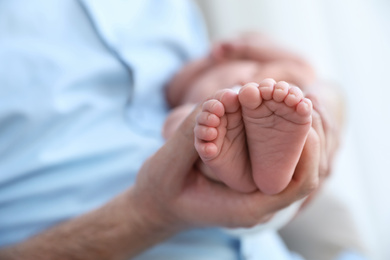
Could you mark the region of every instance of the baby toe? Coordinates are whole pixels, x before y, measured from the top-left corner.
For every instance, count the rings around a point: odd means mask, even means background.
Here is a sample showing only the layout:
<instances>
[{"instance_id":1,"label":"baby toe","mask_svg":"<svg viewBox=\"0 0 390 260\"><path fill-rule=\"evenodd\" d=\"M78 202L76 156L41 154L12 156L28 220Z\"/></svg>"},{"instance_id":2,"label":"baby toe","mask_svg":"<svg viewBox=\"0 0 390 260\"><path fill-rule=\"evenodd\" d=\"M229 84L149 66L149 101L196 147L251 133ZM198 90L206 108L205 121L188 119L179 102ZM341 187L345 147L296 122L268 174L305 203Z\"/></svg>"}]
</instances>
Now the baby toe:
<instances>
[{"instance_id":1,"label":"baby toe","mask_svg":"<svg viewBox=\"0 0 390 260\"><path fill-rule=\"evenodd\" d=\"M310 115L312 112L312 103L310 99L305 98L300 102L298 104L296 110L299 115L306 116Z\"/></svg>"},{"instance_id":2,"label":"baby toe","mask_svg":"<svg viewBox=\"0 0 390 260\"><path fill-rule=\"evenodd\" d=\"M214 114L219 117L221 117L224 115L225 111L223 104L219 101L215 99L210 99L212 100L208 100L203 103L202 110L204 112L208 112Z\"/></svg>"},{"instance_id":3,"label":"baby toe","mask_svg":"<svg viewBox=\"0 0 390 260\"><path fill-rule=\"evenodd\" d=\"M220 118L216 115L208 112L202 112L197 116L196 120L198 124L211 127L215 127L219 126L220 122Z\"/></svg>"},{"instance_id":4,"label":"baby toe","mask_svg":"<svg viewBox=\"0 0 390 260\"><path fill-rule=\"evenodd\" d=\"M285 99L288 94L289 90L290 87L288 83L284 81L281 81L276 84L275 85L273 95L273 100L275 100L277 102L281 102Z\"/></svg>"},{"instance_id":5,"label":"baby toe","mask_svg":"<svg viewBox=\"0 0 390 260\"><path fill-rule=\"evenodd\" d=\"M205 126L201 125L196 125L194 129L194 131L195 137L201 140L206 141L212 141L216 139L218 135L218 132L216 128L212 127Z\"/></svg>"},{"instance_id":6,"label":"baby toe","mask_svg":"<svg viewBox=\"0 0 390 260\"><path fill-rule=\"evenodd\" d=\"M262 99L267 100L271 100L273 95L274 87L276 83L275 80L268 78L266 79L265 79L259 83L259 90L261 94Z\"/></svg>"},{"instance_id":7,"label":"baby toe","mask_svg":"<svg viewBox=\"0 0 390 260\"><path fill-rule=\"evenodd\" d=\"M249 109L254 109L258 107L261 103L261 96L258 87L259 85L255 83L249 83L242 87L241 89L238 96L240 105Z\"/></svg>"},{"instance_id":8,"label":"baby toe","mask_svg":"<svg viewBox=\"0 0 390 260\"><path fill-rule=\"evenodd\" d=\"M303 97L303 93L302 92L298 87L294 86L289 89L289 93L288 94L284 100L284 101L286 105L291 107L295 106L301 101Z\"/></svg>"}]
</instances>

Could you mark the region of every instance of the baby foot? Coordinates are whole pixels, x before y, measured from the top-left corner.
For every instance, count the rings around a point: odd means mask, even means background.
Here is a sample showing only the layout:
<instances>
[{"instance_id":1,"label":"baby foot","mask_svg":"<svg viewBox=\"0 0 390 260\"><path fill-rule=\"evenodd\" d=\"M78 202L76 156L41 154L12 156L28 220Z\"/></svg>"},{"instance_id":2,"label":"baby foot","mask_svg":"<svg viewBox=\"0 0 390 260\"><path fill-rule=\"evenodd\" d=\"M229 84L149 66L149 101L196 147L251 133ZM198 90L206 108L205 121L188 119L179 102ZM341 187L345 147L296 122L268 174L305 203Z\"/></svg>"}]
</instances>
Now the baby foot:
<instances>
[{"instance_id":1,"label":"baby foot","mask_svg":"<svg viewBox=\"0 0 390 260\"><path fill-rule=\"evenodd\" d=\"M242 118L240 106L238 99L238 94L231 90L226 89L218 92L213 98L203 103L202 111L197 117L194 131L195 135L195 147L202 161L213 174L212 178L216 178L231 188L240 192L251 192L257 189L253 181L252 176L251 166L247 149L245 130Z\"/></svg>"},{"instance_id":2,"label":"baby foot","mask_svg":"<svg viewBox=\"0 0 390 260\"><path fill-rule=\"evenodd\" d=\"M246 135L253 173L253 179L259 189L266 194L275 194L281 192L290 182L296 166L301 154L305 141L311 126L312 102L308 99L304 98L301 90L297 87L290 87L288 83L282 81L277 83L271 79L265 79L258 85L255 83L249 83L240 90L239 97L239 101L241 105L243 119L245 126Z\"/></svg>"}]
</instances>

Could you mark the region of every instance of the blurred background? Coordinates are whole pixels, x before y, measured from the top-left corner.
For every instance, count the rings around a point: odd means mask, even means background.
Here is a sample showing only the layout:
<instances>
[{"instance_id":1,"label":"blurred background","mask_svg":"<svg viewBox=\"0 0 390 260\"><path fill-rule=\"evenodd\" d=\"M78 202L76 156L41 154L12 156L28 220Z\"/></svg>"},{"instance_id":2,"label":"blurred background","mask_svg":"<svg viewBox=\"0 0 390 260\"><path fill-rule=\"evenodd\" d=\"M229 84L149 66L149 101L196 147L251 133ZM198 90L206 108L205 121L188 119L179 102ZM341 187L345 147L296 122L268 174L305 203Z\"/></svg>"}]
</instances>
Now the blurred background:
<instances>
[{"instance_id":1,"label":"blurred background","mask_svg":"<svg viewBox=\"0 0 390 260\"><path fill-rule=\"evenodd\" d=\"M299 52L314 65L320 77L337 82L345 93L347 104L347 126L344 132L341 149L338 154L333 175L325 188L325 192L335 197L342 205L346 207L357 230L355 235L360 237L364 250L370 259L386 260L390 258L390 101L390 63L390 1L386 0L257 0L243 0L239 1L229 0L198 0L207 22L211 39L216 40L231 37L242 31L255 30L266 33L289 48ZM322 225L322 221L329 217L330 211L321 217L312 220L314 228ZM332 233L332 239L345 240L341 228L339 233Z\"/></svg>"}]
</instances>

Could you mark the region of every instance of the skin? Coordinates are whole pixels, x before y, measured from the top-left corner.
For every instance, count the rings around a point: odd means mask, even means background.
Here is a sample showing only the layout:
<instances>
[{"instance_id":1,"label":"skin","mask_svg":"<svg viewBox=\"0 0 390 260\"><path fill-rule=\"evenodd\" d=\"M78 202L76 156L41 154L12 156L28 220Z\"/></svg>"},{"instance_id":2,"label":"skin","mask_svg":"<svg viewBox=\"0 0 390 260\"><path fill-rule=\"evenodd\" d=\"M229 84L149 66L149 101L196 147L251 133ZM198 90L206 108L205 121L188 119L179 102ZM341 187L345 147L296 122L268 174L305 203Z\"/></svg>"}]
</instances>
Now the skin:
<instances>
[{"instance_id":1,"label":"skin","mask_svg":"<svg viewBox=\"0 0 390 260\"><path fill-rule=\"evenodd\" d=\"M236 192L219 183L210 180L192 166L198 158L197 153L193 145L195 118L200 109L199 107L190 114L164 146L145 162L139 173L135 185L105 205L96 210L52 228L19 244L0 250L0 259L8 260L21 259L85 259L127 259L183 230L198 227L218 226L229 227L250 227L265 221L277 211L304 197L317 188L319 180L320 146L320 141L316 131L311 130L293 178L289 185L282 193L272 196L268 196L258 192L246 194Z\"/></svg>"},{"instance_id":2,"label":"skin","mask_svg":"<svg viewBox=\"0 0 390 260\"><path fill-rule=\"evenodd\" d=\"M285 82L277 82L267 79L261 82L259 86L251 86L243 87L239 95L248 142L248 147L251 157L256 158L252 163L254 179L257 186L263 192L269 194L276 194L283 190L289 182L294 171L295 166L298 161L309 130L311 126L312 105L310 100L305 98L299 88L290 86Z\"/></svg>"},{"instance_id":3,"label":"skin","mask_svg":"<svg viewBox=\"0 0 390 260\"><path fill-rule=\"evenodd\" d=\"M299 56L280 47L264 35L251 32L243 34L236 38L231 40L219 42L214 45L211 56L220 61L248 59L263 64L262 71L259 72L255 81L259 82L266 77L270 77L278 81L283 80L299 86L304 92L305 96L313 102L313 121L312 126L316 131L320 138L321 146L321 155L320 172L321 180L325 179L330 175L334 157L339 145L341 133L344 125L345 117L345 107L343 94L337 85L331 82L320 80L317 77L314 70L310 64Z\"/></svg>"},{"instance_id":4,"label":"skin","mask_svg":"<svg viewBox=\"0 0 390 260\"><path fill-rule=\"evenodd\" d=\"M225 41L217 42L213 47L210 56L214 58L214 60L221 62L242 59L255 61L260 63L259 71L257 75L258 78L255 81L259 82L265 78L272 78L278 81L286 81L301 87L304 86L313 84L316 80L316 75L312 66L298 55L283 48L266 36L260 33L254 32L248 32L242 34L235 38Z\"/></svg>"},{"instance_id":5,"label":"skin","mask_svg":"<svg viewBox=\"0 0 390 260\"><path fill-rule=\"evenodd\" d=\"M258 83L248 83L241 90L239 94L227 89L218 91L213 98L203 103L202 113L197 116L197 124L194 130L195 136L195 146L202 160L216 176L220 180L231 188L241 192L251 192L259 188L263 193L271 195L281 192L289 183L299 158L309 130L311 126L311 101L304 98L300 89L296 87L291 87L285 82L276 82L270 78Z\"/></svg>"},{"instance_id":6,"label":"skin","mask_svg":"<svg viewBox=\"0 0 390 260\"><path fill-rule=\"evenodd\" d=\"M313 102L313 119L312 126L320 137L321 147L321 162L320 166L321 180L326 179L331 172L331 167L340 142L340 138L344 123L345 113L345 107L343 95L336 84L318 79L312 66L298 55L280 47L266 36L255 32L241 34L233 39L215 43L209 56L197 63L197 74L191 73L192 64L187 65L183 71L174 78L172 82L185 82L185 93L181 95L182 100L176 100L176 104L186 104L185 107L177 107L173 110L171 124L166 124L164 136L169 136L178 127L177 118L181 118L192 109L193 104L203 101L205 97L211 96L217 91L227 87L252 81L259 82L269 77L279 81L286 81L291 84L300 86L306 97ZM233 75L232 69L227 74L228 68L241 67L240 74L245 76L226 77L226 74ZM171 83L167 89L168 101L171 87ZM238 62L227 67L226 63ZM180 88L178 83L172 89Z\"/></svg>"},{"instance_id":7,"label":"skin","mask_svg":"<svg viewBox=\"0 0 390 260\"><path fill-rule=\"evenodd\" d=\"M166 89L166 96L168 101L172 108L191 102L196 103L213 94L218 90L240 84L242 85L251 81L258 82L266 78L272 78L278 81L286 81L301 87L313 84L316 80L316 76L312 66L298 55L285 49L280 47L268 38L258 33L245 33L236 38L215 43L211 50L210 55L195 61L187 64L171 81ZM238 71L232 77L226 73L228 69ZM201 75L203 80L198 81Z\"/></svg>"},{"instance_id":8,"label":"skin","mask_svg":"<svg viewBox=\"0 0 390 260\"><path fill-rule=\"evenodd\" d=\"M175 107L183 104L184 97L191 87L187 83L193 81L203 73L212 67L216 65L216 61L209 56L195 61L188 64L178 72L175 76L171 81L166 89L166 96L167 100L171 107Z\"/></svg>"},{"instance_id":9,"label":"skin","mask_svg":"<svg viewBox=\"0 0 390 260\"><path fill-rule=\"evenodd\" d=\"M203 70L198 69L195 77L187 77L190 69L184 70L172 82L185 82L185 89L186 93L182 94L182 100L177 100L177 104L187 104L175 108L164 127L164 136L169 137L192 108L194 103L204 100L204 96L211 96L216 91L226 87L253 81L259 82L265 78L269 77L279 80L284 80L299 86L304 92L305 96L313 102L312 127L320 138L321 156L319 172L321 183L330 175L334 157L337 150L344 123L345 108L343 95L335 84L317 79L314 69L301 57L278 46L268 38L258 33L247 33L233 39L216 43L213 47L209 56L205 58L208 62ZM199 163L198 168L211 179L219 180L209 168ZM311 201L314 194L306 200L305 205ZM192 68L190 63L186 68ZM171 86L168 86L168 93ZM179 88L179 84L174 87Z\"/></svg>"}]
</instances>

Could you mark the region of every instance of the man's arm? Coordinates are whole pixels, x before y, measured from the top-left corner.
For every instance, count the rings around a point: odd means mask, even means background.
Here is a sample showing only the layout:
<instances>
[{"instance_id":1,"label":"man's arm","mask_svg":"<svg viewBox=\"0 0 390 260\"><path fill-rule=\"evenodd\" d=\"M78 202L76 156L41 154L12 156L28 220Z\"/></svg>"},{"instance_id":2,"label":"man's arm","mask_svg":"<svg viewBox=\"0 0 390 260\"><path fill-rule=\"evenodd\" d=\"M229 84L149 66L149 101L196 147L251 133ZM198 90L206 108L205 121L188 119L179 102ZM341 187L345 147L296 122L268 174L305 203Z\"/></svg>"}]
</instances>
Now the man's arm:
<instances>
[{"instance_id":1,"label":"man's arm","mask_svg":"<svg viewBox=\"0 0 390 260\"><path fill-rule=\"evenodd\" d=\"M135 185L100 208L74 219L49 229L38 235L11 247L0 249L0 260L33 260L72 259L88 260L127 259L168 238L182 229L184 225L178 220L174 220L169 210L169 201L174 195L170 196L163 204L167 208L161 207L158 189L169 192L173 190L163 185L157 186L159 181L153 181L153 177L159 178L169 178L168 172L184 176L192 167L198 157L193 145L193 131L195 112L183 123L185 131L181 131L148 160L144 164L138 174L140 180ZM154 191L158 195L153 195Z\"/></svg>"},{"instance_id":2,"label":"man's arm","mask_svg":"<svg viewBox=\"0 0 390 260\"><path fill-rule=\"evenodd\" d=\"M78 259L82 260L95 259L126 259L165 239L174 233L169 227L162 225L163 220L152 217L158 215L157 212L151 211L149 207L144 207L138 204L134 197L133 190L131 189L120 195L104 206L94 211L50 229L18 245L0 250L0 259L5 260L24 259L22 260L71 259Z\"/></svg>"},{"instance_id":3,"label":"man's arm","mask_svg":"<svg viewBox=\"0 0 390 260\"><path fill-rule=\"evenodd\" d=\"M193 129L198 107L182 124L172 137L167 140L166 144L149 159L144 164L140 170L135 185L127 191L104 206L94 211L50 229L22 243L0 250L0 259L4 260L55 259L81 259L85 260L108 259L127 259L166 239L172 235L184 229L189 228L213 226L232 227L250 227L265 221L275 212L306 196L318 186L319 146L319 139L314 130L310 132L292 180L288 187L281 193L271 196L265 195L258 191L248 194L238 193L221 184L209 180L202 174L193 168L194 162L199 158L193 145Z\"/></svg>"}]
</instances>

